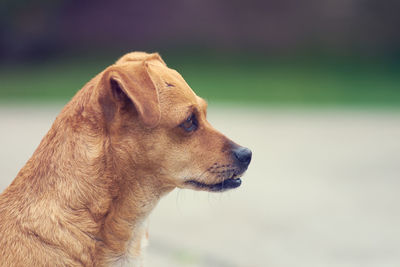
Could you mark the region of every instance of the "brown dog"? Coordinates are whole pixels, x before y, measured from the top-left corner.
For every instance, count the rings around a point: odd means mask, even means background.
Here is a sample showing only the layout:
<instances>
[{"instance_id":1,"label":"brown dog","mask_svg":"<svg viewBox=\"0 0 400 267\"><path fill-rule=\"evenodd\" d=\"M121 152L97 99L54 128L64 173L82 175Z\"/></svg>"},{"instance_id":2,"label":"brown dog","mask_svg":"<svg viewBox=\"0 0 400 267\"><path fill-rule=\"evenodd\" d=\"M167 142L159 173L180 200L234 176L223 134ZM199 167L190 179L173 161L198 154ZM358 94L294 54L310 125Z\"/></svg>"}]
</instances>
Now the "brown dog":
<instances>
[{"instance_id":1,"label":"brown dog","mask_svg":"<svg viewBox=\"0 0 400 267\"><path fill-rule=\"evenodd\" d=\"M9 187L0 196L0 266L109 266L115 264L122 265L125 261L137 262L140 257L141 241L145 233L144 221L161 197L176 187L210 191L221 191L238 187L242 181L238 178L246 171L251 159L251 151L235 144L213 128L206 120L206 102L193 92L177 71L168 68L159 55L140 52L134 52L126 55L88 82L64 108L32 156Z\"/></svg>"}]
</instances>

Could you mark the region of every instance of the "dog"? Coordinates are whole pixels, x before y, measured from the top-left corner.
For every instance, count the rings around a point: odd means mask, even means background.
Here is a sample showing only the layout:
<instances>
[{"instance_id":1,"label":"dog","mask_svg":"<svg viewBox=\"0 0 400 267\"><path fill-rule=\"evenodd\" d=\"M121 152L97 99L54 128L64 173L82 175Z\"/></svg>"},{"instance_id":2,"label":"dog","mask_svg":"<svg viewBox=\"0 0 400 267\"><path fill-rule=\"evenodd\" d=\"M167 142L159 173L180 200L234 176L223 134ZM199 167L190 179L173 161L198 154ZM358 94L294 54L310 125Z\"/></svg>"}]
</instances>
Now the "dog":
<instances>
[{"instance_id":1,"label":"dog","mask_svg":"<svg viewBox=\"0 0 400 267\"><path fill-rule=\"evenodd\" d=\"M161 197L176 188L182 188L218 192L236 188L241 185L241 177L247 169L252 157L251 150L238 145L213 128L206 119L207 113L207 102L196 95L178 72L168 67L158 53L133 52L125 55L87 83L62 110L32 156L13 181L0 196L0 266L120 266L126 263L140 265L143 239L146 235L146 219Z\"/></svg>"}]
</instances>

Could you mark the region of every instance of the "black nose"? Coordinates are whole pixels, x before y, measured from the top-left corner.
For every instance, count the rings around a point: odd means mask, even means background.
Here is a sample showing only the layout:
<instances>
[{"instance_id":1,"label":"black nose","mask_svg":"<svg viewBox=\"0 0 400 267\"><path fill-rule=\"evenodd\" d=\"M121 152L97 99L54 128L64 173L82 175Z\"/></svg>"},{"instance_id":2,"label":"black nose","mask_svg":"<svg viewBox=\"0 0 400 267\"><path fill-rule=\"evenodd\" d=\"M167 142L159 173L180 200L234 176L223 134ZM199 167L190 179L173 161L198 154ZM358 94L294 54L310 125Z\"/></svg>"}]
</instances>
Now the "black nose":
<instances>
[{"instance_id":1,"label":"black nose","mask_svg":"<svg viewBox=\"0 0 400 267\"><path fill-rule=\"evenodd\" d=\"M243 167L247 167L248 166L250 162L252 157L252 153L250 149L243 147L237 147L232 150L234 155L237 160Z\"/></svg>"}]
</instances>

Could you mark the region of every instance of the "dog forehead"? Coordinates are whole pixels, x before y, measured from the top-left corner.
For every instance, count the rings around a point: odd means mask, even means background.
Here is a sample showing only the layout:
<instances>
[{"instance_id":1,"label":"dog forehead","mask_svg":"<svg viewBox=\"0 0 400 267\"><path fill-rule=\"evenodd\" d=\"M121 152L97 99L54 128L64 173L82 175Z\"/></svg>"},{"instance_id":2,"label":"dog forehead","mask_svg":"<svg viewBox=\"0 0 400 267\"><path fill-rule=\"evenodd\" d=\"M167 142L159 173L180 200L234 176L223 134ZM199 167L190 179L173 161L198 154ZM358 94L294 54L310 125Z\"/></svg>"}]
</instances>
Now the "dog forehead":
<instances>
[{"instance_id":1,"label":"dog forehead","mask_svg":"<svg viewBox=\"0 0 400 267\"><path fill-rule=\"evenodd\" d=\"M149 64L149 71L154 82L158 90L160 103L161 115L165 123L173 125L179 123L192 113L195 109L202 110L206 108L205 101L201 98L197 96L184 79L177 71L164 66Z\"/></svg>"},{"instance_id":2,"label":"dog forehead","mask_svg":"<svg viewBox=\"0 0 400 267\"><path fill-rule=\"evenodd\" d=\"M150 75L156 85L159 92L160 98L168 98L170 103L180 104L178 102L195 104L197 101L197 96L184 79L177 71L161 65L157 65L149 64L149 69Z\"/></svg>"},{"instance_id":3,"label":"dog forehead","mask_svg":"<svg viewBox=\"0 0 400 267\"><path fill-rule=\"evenodd\" d=\"M164 65L159 64L155 64L152 62L148 62L148 66L149 70L152 75L152 76L157 77L165 82L171 81L170 82L186 83L182 76L175 70L168 67Z\"/></svg>"}]
</instances>

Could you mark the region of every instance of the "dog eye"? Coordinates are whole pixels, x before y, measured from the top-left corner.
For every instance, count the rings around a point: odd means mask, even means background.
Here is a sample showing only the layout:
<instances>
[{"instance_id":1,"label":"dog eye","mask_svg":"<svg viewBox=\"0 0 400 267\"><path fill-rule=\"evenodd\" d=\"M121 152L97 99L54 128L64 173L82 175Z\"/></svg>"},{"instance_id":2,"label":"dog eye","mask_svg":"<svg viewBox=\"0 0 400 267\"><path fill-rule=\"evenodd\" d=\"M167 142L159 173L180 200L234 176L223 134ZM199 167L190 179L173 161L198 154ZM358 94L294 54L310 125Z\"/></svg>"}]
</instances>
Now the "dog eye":
<instances>
[{"instance_id":1,"label":"dog eye","mask_svg":"<svg viewBox=\"0 0 400 267\"><path fill-rule=\"evenodd\" d=\"M181 127L187 132L191 132L196 130L198 126L198 123L196 118L194 114L192 114L182 123L181 123L180 127Z\"/></svg>"}]
</instances>

